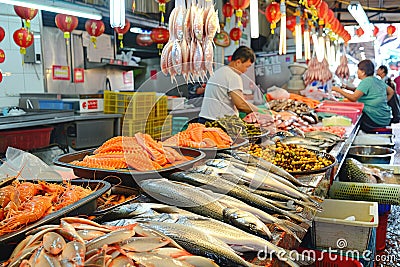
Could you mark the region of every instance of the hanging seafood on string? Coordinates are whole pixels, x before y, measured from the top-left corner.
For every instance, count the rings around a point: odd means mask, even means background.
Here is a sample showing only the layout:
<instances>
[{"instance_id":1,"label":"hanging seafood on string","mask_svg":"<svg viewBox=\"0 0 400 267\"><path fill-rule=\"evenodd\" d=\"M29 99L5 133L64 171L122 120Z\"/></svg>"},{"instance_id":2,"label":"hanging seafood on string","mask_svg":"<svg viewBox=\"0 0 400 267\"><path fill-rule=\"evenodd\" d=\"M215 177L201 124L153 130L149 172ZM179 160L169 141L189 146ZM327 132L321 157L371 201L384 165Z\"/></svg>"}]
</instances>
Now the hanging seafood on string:
<instances>
[{"instance_id":1,"label":"hanging seafood on string","mask_svg":"<svg viewBox=\"0 0 400 267\"><path fill-rule=\"evenodd\" d=\"M207 77L207 73L213 75L214 47L213 39L216 33L220 30L218 14L211 0L185 0L176 0L175 7L172 11L169 18L169 28L170 36L168 42L164 47L161 54L160 66L163 73L171 76L171 81L176 81L175 75L183 75L186 82L205 81Z\"/></svg>"}]
</instances>

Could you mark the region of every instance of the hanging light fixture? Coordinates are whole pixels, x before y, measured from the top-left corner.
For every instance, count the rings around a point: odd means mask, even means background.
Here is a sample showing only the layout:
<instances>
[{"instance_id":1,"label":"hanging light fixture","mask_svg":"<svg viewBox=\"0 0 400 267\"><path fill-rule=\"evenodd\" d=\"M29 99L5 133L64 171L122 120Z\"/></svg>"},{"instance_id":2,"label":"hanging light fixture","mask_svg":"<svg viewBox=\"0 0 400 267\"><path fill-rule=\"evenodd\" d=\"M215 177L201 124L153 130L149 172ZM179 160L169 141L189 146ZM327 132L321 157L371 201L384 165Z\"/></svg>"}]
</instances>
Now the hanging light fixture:
<instances>
[{"instance_id":1,"label":"hanging light fixture","mask_svg":"<svg viewBox=\"0 0 400 267\"><path fill-rule=\"evenodd\" d=\"M302 59L302 31L300 19L300 9L298 9L298 13L296 17L295 34L295 38L296 56L296 61Z\"/></svg>"},{"instance_id":2,"label":"hanging light fixture","mask_svg":"<svg viewBox=\"0 0 400 267\"><path fill-rule=\"evenodd\" d=\"M259 36L259 25L258 6L258 0L250 0L250 22L251 38L258 38Z\"/></svg>"},{"instance_id":3,"label":"hanging light fixture","mask_svg":"<svg viewBox=\"0 0 400 267\"><path fill-rule=\"evenodd\" d=\"M373 30L373 26L370 22L362 6L359 1L351 1L349 5L348 6L348 10L360 26L364 31L366 33L371 33L372 35Z\"/></svg>"},{"instance_id":4,"label":"hanging light fixture","mask_svg":"<svg viewBox=\"0 0 400 267\"><path fill-rule=\"evenodd\" d=\"M110 24L112 28L119 27L119 28L123 28L125 25L125 0L110 0Z\"/></svg>"},{"instance_id":5,"label":"hanging light fixture","mask_svg":"<svg viewBox=\"0 0 400 267\"><path fill-rule=\"evenodd\" d=\"M318 62L322 62L325 57L325 40L322 34L322 27L320 27L320 29L317 42L318 44L316 48L316 55Z\"/></svg>"},{"instance_id":6,"label":"hanging light fixture","mask_svg":"<svg viewBox=\"0 0 400 267\"><path fill-rule=\"evenodd\" d=\"M304 56L305 60L307 60L311 59L311 55L310 38L310 32L308 28L304 31L304 37L303 35L304 43Z\"/></svg>"},{"instance_id":7,"label":"hanging light fixture","mask_svg":"<svg viewBox=\"0 0 400 267\"><path fill-rule=\"evenodd\" d=\"M286 54L286 9L285 0L281 0L280 6L281 18L280 32L279 49L279 55Z\"/></svg>"}]
</instances>

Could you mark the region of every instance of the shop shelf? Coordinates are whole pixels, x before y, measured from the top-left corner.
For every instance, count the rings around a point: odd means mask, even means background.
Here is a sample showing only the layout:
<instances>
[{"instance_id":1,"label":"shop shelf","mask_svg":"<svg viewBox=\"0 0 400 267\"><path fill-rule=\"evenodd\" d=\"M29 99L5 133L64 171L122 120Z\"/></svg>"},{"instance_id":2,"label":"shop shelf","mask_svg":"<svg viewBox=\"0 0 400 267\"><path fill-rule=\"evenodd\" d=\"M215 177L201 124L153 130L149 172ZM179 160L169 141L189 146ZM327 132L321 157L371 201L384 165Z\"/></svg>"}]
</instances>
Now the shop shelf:
<instances>
[{"instance_id":1,"label":"shop shelf","mask_svg":"<svg viewBox=\"0 0 400 267\"><path fill-rule=\"evenodd\" d=\"M27 150L44 147L50 145L50 137L53 127L44 127L40 128L31 128L16 130L4 131L0 131L0 153L4 153L8 147L12 147L17 148L23 150Z\"/></svg>"}]
</instances>

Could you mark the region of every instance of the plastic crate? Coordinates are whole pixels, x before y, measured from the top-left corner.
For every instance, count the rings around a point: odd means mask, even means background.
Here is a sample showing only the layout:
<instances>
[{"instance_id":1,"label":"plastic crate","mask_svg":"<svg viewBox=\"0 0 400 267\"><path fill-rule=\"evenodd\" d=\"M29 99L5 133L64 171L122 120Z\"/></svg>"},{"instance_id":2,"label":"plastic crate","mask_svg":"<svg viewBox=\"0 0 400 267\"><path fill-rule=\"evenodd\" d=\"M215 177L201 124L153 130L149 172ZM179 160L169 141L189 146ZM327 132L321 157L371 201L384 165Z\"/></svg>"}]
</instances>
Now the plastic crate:
<instances>
[{"instance_id":1,"label":"plastic crate","mask_svg":"<svg viewBox=\"0 0 400 267\"><path fill-rule=\"evenodd\" d=\"M144 133L148 133L151 131L151 127L153 126L152 120L148 121L139 119L140 120L136 120L124 119L122 127L122 135L125 136L134 136L134 134L139 132Z\"/></svg>"},{"instance_id":2,"label":"plastic crate","mask_svg":"<svg viewBox=\"0 0 400 267\"><path fill-rule=\"evenodd\" d=\"M327 101L323 101L318 107L316 110L318 112L323 112L334 113L340 115L345 116L351 119L354 124L362 113L364 105L363 103L355 102L343 102Z\"/></svg>"},{"instance_id":3,"label":"plastic crate","mask_svg":"<svg viewBox=\"0 0 400 267\"><path fill-rule=\"evenodd\" d=\"M335 199L359 200L364 201L375 201L381 204L385 204L400 205L400 185L390 184L382 184L362 183L344 182L334 181L330 187L329 192L329 197Z\"/></svg>"},{"instance_id":4,"label":"plastic crate","mask_svg":"<svg viewBox=\"0 0 400 267\"><path fill-rule=\"evenodd\" d=\"M8 147L12 147L17 148L23 150L28 150L32 149L45 147L50 144L50 137L53 127L46 127L44 128L32 128L17 130L4 131L0 131L0 153L5 153Z\"/></svg>"},{"instance_id":5,"label":"plastic crate","mask_svg":"<svg viewBox=\"0 0 400 267\"><path fill-rule=\"evenodd\" d=\"M119 114L124 114L133 120L144 119L142 120L150 119L154 119L155 115L156 93L154 92L122 92L104 91L104 113Z\"/></svg>"},{"instance_id":6,"label":"plastic crate","mask_svg":"<svg viewBox=\"0 0 400 267\"><path fill-rule=\"evenodd\" d=\"M317 213L314 219L312 236L315 241L315 247L318 249L333 249L352 250L365 251L368 247L369 239L373 229L378 226L378 205L376 202L354 201L329 199L325 199L322 205L323 211ZM354 220L346 219L354 215Z\"/></svg>"},{"instance_id":7,"label":"plastic crate","mask_svg":"<svg viewBox=\"0 0 400 267\"><path fill-rule=\"evenodd\" d=\"M43 109L62 110L72 110L74 107L74 103L70 102L65 102L61 100L38 100L39 105L39 109Z\"/></svg>"},{"instance_id":8,"label":"plastic crate","mask_svg":"<svg viewBox=\"0 0 400 267\"><path fill-rule=\"evenodd\" d=\"M160 96L157 100L155 107L155 119L159 119L166 118L168 114L168 97L164 95L165 96Z\"/></svg>"},{"instance_id":9,"label":"plastic crate","mask_svg":"<svg viewBox=\"0 0 400 267\"><path fill-rule=\"evenodd\" d=\"M311 266L320 267L362 267L363 265L357 260L353 259L350 257L343 256L335 254L312 249L298 248L297 251L303 254L309 256L307 255L313 256L317 259L314 265Z\"/></svg>"}]
</instances>

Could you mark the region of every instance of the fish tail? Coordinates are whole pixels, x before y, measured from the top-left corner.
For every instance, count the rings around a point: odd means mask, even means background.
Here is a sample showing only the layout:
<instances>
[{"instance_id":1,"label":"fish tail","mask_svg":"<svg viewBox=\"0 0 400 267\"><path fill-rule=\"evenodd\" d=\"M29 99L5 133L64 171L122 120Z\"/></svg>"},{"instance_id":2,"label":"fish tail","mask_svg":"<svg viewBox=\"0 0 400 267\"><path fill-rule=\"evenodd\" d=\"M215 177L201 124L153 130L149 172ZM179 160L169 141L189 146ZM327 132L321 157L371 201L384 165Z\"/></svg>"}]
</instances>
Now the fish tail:
<instances>
[{"instance_id":1,"label":"fish tail","mask_svg":"<svg viewBox=\"0 0 400 267\"><path fill-rule=\"evenodd\" d=\"M296 233L289 228L284 221L279 222L273 224L275 225L275 226L280 229L284 231L288 234L293 236L295 239L301 243L302 241L296 234Z\"/></svg>"}]
</instances>

